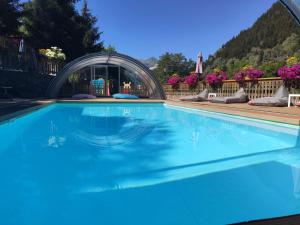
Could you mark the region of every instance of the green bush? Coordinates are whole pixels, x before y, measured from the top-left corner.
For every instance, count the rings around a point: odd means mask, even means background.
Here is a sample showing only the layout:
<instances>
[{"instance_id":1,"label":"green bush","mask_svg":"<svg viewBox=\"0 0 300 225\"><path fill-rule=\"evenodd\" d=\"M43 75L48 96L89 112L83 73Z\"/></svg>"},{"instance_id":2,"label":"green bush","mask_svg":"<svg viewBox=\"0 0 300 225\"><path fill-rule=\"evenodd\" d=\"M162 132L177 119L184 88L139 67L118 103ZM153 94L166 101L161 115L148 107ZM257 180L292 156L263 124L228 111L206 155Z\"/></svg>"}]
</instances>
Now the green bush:
<instances>
[{"instance_id":1,"label":"green bush","mask_svg":"<svg viewBox=\"0 0 300 225\"><path fill-rule=\"evenodd\" d=\"M285 63L285 61L270 61L265 63L260 66L260 69L264 71L264 76L262 76L266 78L271 77L275 77L279 76L277 74L278 69L284 65Z\"/></svg>"}]
</instances>

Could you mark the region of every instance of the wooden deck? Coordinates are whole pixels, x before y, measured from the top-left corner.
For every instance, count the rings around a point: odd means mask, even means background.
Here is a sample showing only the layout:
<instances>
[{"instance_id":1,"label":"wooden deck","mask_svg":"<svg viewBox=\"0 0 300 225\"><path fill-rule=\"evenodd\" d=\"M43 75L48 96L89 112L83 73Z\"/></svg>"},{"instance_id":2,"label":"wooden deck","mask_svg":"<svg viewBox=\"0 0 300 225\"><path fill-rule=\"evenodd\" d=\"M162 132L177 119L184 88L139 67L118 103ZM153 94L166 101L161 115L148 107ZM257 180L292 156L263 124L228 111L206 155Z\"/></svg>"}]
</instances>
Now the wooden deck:
<instances>
[{"instance_id":1,"label":"wooden deck","mask_svg":"<svg viewBox=\"0 0 300 225\"><path fill-rule=\"evenodd\" d=\"M169 100L165 102L170 105L185 107L190 108L203 110L222 113L253 118L273 121L292 124L295 125L300 125L300 108L292 107L274 107L252 106L244 103L240 104L224 104L205 102L193 102L171 101Z\"/></svg>"}]
</instances>

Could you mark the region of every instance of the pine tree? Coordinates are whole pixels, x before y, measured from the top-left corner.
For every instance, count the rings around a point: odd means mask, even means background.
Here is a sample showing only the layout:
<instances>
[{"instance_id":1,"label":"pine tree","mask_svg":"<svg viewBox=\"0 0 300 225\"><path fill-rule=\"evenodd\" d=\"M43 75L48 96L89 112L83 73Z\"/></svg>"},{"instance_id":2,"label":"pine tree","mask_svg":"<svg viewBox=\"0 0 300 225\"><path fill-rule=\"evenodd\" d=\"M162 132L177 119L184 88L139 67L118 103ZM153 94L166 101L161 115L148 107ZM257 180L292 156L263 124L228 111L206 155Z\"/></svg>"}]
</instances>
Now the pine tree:
<instances>
[{"instance_id":1,"label":"pine tree","mask_svg":"<svg viewBox=\"0 0 300 225\"><path fill-rule=\"evenodd\" d=\"M117 53L117 51L115 47L111 45L108 45L108 47L104 48L102 51L106 53L113 54L113 53Z\"/></svg>"},{"instance_id":2,"label":"pine tree","mask_svg":"<svg viewBox=\"0 0 300 225\"><path fill-rule=\"evenodd\" d=\"M82 51L80 30L76 21L78 14L75 9L75 0L33 0L24 4L24 33L30 43L30 45L38 49L41 48L48 48L52 46L56 46L62 48L69 60L79 56Z\"/></svg>"},{"instance_id":3,"label":"pine tree","mask_svg":"<svg viewBox=\"0 0 300 225\"><path fill-rule=\"evenodd\" d=\"M84 0L82 9L81 14L81 19L80 17L81 23L81 27L84 35L83 38L82 43L85 49L85 52L88 53L99 51L103 50L103 44L102 42L98 42L100 38L101 33L99 32L97 27L95 26L97 22L97 18L91 14L91 13L88 7L87 0Z\"/></svg>"},{"instance_id":4,"label":"pine tree","mask_svg":"<svg viewBox=\"0 0 300 225\"><path fill-rule=\"evenodd\" d=\"M95 26L97 19L93 16L88 8L86 0L84 3L81 13L78 12L75 7L77 0L33 0L24 4L23 31L31 45L37 49L44 48L48 48L52 46L56 46L63 49L67 57L68 61L88 53L102 50L102 42L98 42L101 34Z\"/></svg>"},{"instance_id":5,"label":"pine tree","mask_svg":"<svg viewBox=\"0 0 300 225\"><path fill-rule=\"evenodd\" d=\"M0 0L0 35L2 36L6 36L13 35L18 33L18 28L20 24L19 19L20 15L19 4L19 0Z\"/></svg>"}]
</instances>

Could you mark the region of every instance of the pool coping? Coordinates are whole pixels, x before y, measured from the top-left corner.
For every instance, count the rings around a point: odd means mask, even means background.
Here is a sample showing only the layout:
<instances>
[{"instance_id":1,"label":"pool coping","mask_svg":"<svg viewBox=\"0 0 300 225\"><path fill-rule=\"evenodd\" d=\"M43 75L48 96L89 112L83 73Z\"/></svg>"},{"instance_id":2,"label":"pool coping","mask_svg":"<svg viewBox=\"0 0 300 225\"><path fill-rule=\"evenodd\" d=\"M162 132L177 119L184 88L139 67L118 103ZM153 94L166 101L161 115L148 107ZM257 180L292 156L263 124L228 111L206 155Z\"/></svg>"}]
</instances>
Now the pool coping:
<instances>
[{"instance_id":1,"label":"pool coping","mask_svg":"<svg viewBox=\"0 0 300 225\"><path fill-rule=\"evenodd\" d=\"M280 217L268 218L266 219L256 220L245 222L235 223L229 225L277 225L281 224L284 225L299 225L300 218L300 214L293 214L295 215L291 215Z\"/></svg>"},{"instance_id":2,"label":"pool coping","mask_svg":"<svg viewBox=\"0 0 300 225\"><path fill-rule=\"evenodd\" d=\"M273 114L271 114L265 113L267 112L255 111L247 111L247 109L246 109L242 111L235 111L235 109L234 108L230 109L229 107L225 109L224 110L223 105L220 105L220 108L217 108L218 104L213 106L216 108L206 107L206 105L198 105L184 102L172 101L168 100L164 103L170 106L177 107L185 109L196 110L203 112L212 113L220 115L224 115L229 116L236 118L245 119L254 121L259 122L264 122L271 123L279 125L287 126L291 126L296 128L300 128L300 116L296 118L295 117L297 116L290 117L293 115L288 115L284 114L269 112Z\"/></svg>"},{"instance_id":3,"label":"pool coping","mask_svg":"<svg viewBox=\"0 0 300 225\"><path fill-rule=\"evenodd\" d=\"M240 119L253 122L262 122L268 124L286 127L289 128L291 128L300 129L300 125L298 125L290 123L282 122L274 120L270 120L258 118L256 118L248 116L241 116L239 115L222 112L211 111L203 109L194 108L186 106L182 106L165 103L165 105L175 108L189 110L204 113L208 113L208 114L221 116L223 115L227 117L238 119Z\"/></svg>"},{"instance_id":4,"label":"pool coping","mask_svg":"<svg viewBox=\"0 0 300 225\"><path fill-rule=\"evenodd\" d=\"M173 107L195 111L208 113L218 115L224 115L229 117L251 121L256 122L262 122L270 124L293 128L300 128L300 118L292 118L282 117L282 115L272 115L261 113L259 114L255 112L239 112L241 111L235 112L232 110L232 112L227 112L231 110L229 110L225 110L221 108L217 110L209 108L203 107L200 105L193 105L183 102L179 102L167 100L162 100L144 99L146 100L139 99L135 100L119 99L114 99L109 98L105 99L96 99L82 100L60 99L55 99L43 100L39 101L41 105L31 107L18 111L8 114L0 116L0 124L23 116L32 112L53 104L59 104L63 103L70 104L82 103L87 104L106 104L104 103L115 104L126 103L130 104L134 103L141 104L163 104L168 106Z\"/></svg>"}]
</instances>

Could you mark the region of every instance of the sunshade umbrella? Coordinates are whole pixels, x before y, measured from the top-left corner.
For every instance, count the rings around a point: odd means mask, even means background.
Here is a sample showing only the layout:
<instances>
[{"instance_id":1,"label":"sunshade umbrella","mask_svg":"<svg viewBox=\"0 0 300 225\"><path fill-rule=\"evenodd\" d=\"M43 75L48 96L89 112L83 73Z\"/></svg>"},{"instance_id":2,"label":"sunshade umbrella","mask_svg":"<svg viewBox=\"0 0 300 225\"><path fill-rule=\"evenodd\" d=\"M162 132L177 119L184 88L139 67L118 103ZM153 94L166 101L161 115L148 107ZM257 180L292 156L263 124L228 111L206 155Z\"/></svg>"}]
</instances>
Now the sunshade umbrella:
<instances>
[{"instance_id":1,"label":"sunshade umbrella","mask_svg":"<svg viewBox=\"0 0 300 225\"><path fill-rule=\"evenodd\" d=\"M19 53L24 53L25 51L24 40L23 37L20 41L19 46Z\"/></svg>"},{"instance_id":2,"label":"sunshade umbrella","mask_svg":"<svg viewBox=\"0 0 300 225\"><path fill-rule=\"evenodd\" d=\"M202 54L200 51L197 57L197 61L195 73L198 74L199 78L200 76L203 72L203 59Z\"/></svg>"}]
</instances>

